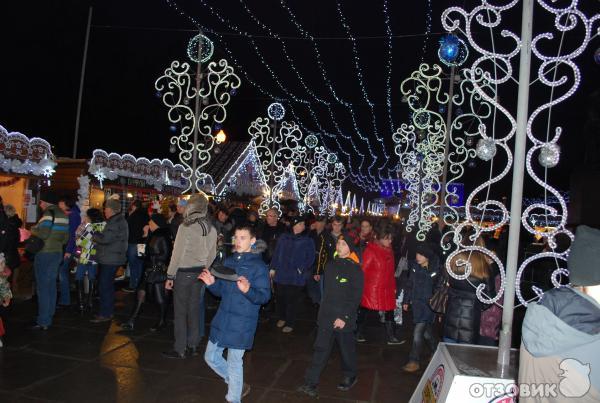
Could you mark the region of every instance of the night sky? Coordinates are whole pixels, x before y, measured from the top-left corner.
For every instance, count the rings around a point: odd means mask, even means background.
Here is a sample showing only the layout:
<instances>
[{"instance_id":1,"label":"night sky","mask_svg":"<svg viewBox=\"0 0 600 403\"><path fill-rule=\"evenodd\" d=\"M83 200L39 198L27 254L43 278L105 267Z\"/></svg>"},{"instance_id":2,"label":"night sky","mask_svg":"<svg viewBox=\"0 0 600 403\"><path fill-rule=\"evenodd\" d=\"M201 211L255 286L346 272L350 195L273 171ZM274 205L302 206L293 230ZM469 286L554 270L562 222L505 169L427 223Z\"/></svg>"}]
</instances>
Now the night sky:
<instances>
[{"instance_id":1,"label":"night sky","mask_svg":"<svg viewBox=\"0 0 600 403\"><path fill-rule=\"evenodd\" d=\"M375 153L387 168L397 163L391 138L392 130L408 119L408 107L401 102L400 83L416 68L423 57L426 62L437 62L436 50L441 30L440 13L448 5L474 4L470 1L433 1L431 34L426 41L427 52L423 54L427 1L389 1L390 26L392 31L391 122L386 108L387 42L382 0L342 2L343 13L357 44L364 86L374 107L372 115L361 90L351 43L333 0L286 1L304 30L314 36L329 78L338 96L352 103L357 125L362 135L370 139L372 151L358 139L347 109L335 103L319 69L311 42L304 39L278 0L243 2L236 0L166 0L92 1L87 0L43 1L1 1L0 8L0 39L2 54L0 65L0 124L9 130L44 138L52 144L58 156L71 156L88 6L94 6L84 91L78 157L89 158L94 148L146 157L175 158L169 151L169 124L166 108L155 95L154 83L171 61L184 59L187 43L197 29L189 17L193 17L208 30L215 31L215 59L224 57L234 64L224 47L233 54L248 76L262 87L262 91L248 82L241 73L242 86L230 104L224 128L231 140L248 140L247 125L258 116L263 116L271 99L265 92L287 99L294 97L309 99L324 129L333 132L333 125L326 109L316 98L333 103L331 109L343 133L356 139L357 148L369 158ZM600 66L594 63L593 54L600 44L597 38L577 60L582 70L582 84L576 95L557 108L554 123L565 127L560 143L563 155L560 166L551 172L551 181L562 190L568 190L569 173L578 166L583 150L581 135L585 122L591 94L600 88ZM304 86L285 57L281 44L251 18L244 4L258 20L283 39L287 51L304 81ZM302 124L310 130L319 131L307 108L296 102L291 102ZM589 15L599 11L600 2L586 0L580 8ZM478 169L470 169L466 175L467 189L482 178ZM248 36L238 34L232 26L252 35L254 43L275 77L265 68ZM535 29L546 27L552 22L536 15ZM346 140L342 142L355 164L360 160ZM336 143L329 138L324 142L331 151L338 151ZM541 190L527 185L526 194L537 196ZM382 144L377 144L373 128L373 115ZM510 188L510 177L497 190L502 193ZM532 104L543 98L533 91ZM509 101L517 99L509 93L500 98ZM518 11L513 29L519 32ZM188 17L181 15L172 5L177 5Z\"/></svg>"}]
</instances>

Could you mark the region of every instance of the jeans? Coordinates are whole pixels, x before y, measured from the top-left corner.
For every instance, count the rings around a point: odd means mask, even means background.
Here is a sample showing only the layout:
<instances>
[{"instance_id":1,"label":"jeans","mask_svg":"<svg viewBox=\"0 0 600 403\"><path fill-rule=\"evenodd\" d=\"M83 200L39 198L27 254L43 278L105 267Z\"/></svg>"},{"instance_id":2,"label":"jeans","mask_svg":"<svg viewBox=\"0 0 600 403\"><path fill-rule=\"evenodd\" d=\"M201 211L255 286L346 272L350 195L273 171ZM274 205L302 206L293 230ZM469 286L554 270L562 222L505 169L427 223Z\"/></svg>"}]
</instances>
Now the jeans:
<instances>
[{"instance_id":1,"label":"jeans","mask_svg":"<svg viewBox=\"0 0 600 403\"><path fill-rule=\"evenodd\" d=\"M344 377L351 378L357 376L357 368L356 345L355 337L353 332L343 332L337 331L331 328L326 329L319 327L314 346L314 352L311 365L306 371L305 380L307 384L317 386L321 373L327 364L333 347L334 341L337 341L341 358L342 373Z\"/></svg>"},{"instance_id":2,"label":"jeans","mask_svg":"<svg viewBox=\"0 0 600 403\"><path fill-rule=\"evenodd\" d=\"M174 333L175 337L174 350L181 354L185 353L186 347L197 348L201 340L199 318L200 320L200 303L199 303L201 291L205 288L204 283L197 279L199 273L195 272L178 272L174 282Z\"/></svg>"},{"instance_id":3,"label":"jeans","mask_svg":"<svg viewBox=\"0 0 600 403\"><path fill-rule=\"evenodd\" d=\"M243 386L243 358L245 350L228 348L226 361L223 357L224 348L221 347L209 340L204 357L206 362L228 385L228 391L225 397L228 402L238 403L241 402L241 397Z\"/></svg>"},{"instance_id":4,"label":"jeans","mask_svg":"<svg viewBox=\"0 0 600 403\"><path fill-rule=\"evenodd\" d=\"M34 267L36 286L36 291L38 298L38 311L37 324L41 326L50 326L55 312L57 296L57 287L56 283L59 269L63 256L63 252L40 252L35 256Z\"/></svg>"},{"instance_id":5,"label":"jeans","mask_svg":"<svg viewBox=\"0 0 600 403\"><path fill-rule=\"evenodd\" d=\"M413 361L419 363L420 359L420 355L422 351L424 342L426 340L432 353L436 351L435 350L437 345L437 341L436 341L432 331L432 324L425 322L415 323L413 334L413 343L409 355L409 361Z\"/></svg>"},{"instance_id":6,"label":"jeans","mask_svg":"<svg viewBox=\"0 0 600 403\"><path fill-rule=\"evenodd\" d=\"M83 280L86 272L87 272L89 281L93 281L96 279L97 273L97 264L87 263L85 264L78 264L76 270L75 278L78 282L79 281Z\"/></svg>"},{"instance_id":7,"label":"jeans","mask_svg":"<svg viewBox=\"0 0 600 403\"><path fill-rule=\"evenodd\" d=\"M137 244L128 244L127 255L128 263L130 271L130 276L129 287L133 289L137 289L142 275L143 269L143 260L138 257L137 250Z\"/></svg>"},{"instance_id":8,"label":"jeans","mask_svg":"<svg viewBox=\"0 0 600 403\"><path fill-rule=\"evenodd\" d=\"M205 294L206 288L205 286L201 284L200 296L199 301L199 335L200 339L204 337L205 333L205 318L206 314L205 301Z\"/></svg>"},{"instance_id":9,"label":"jeans","mask_svg":"<svg viewBox=\"0 0 600 403\"><path fill-rule=\"evenodd\" d=\"M63 259L59 267L59 282L60 296L58 302L59 305L70 305L70 292L69 275L70 277L69 269L71 258L64 258Z\"/></svg>"},{"instance_id":10,"label":"jeans","mask_svg":"<svg viewBox=\"0 0 600 403\"><path fill-rule=\"evenodd\" d=\"M106 317L112 317L114 310L114 295L115 291L114 286L114 278L118 265L106 265L100 264L98 268L99 272L98 279L98 289L100 298L99 307L99 316Z\"/></svg>"}]
</instances>

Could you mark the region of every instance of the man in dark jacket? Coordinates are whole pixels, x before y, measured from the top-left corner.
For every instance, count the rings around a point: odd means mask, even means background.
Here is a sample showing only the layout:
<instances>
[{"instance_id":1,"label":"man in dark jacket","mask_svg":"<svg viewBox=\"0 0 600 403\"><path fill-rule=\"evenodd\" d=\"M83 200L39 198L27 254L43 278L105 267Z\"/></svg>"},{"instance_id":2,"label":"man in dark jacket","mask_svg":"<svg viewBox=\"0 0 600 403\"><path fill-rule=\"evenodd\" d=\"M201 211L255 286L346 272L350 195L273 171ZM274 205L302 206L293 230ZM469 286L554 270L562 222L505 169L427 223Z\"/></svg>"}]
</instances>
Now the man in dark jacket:
<instances>
[{"instance_id":1,"label":"man in dark jacket","mask_svg":"<svg viewBox=\"0 0 600 403\"><path fill-rule=\"evenodd\" d=\"M309 234L315 245L315 261L312 270L312 278L307 279L307 292L313 304L319 304L322 296L323 281L324 269L328 261L332 259L336 246L336 240L325 229L327 218L323 216L317 216L313 224L313 228Z\"/></svg>"},{"instance_id":2,"label":"man in dark jacket","mask_svg":"<svg viewBox=\"0 0 600 403\"><path fill-rule=\"evenodd\" d=\"M246 350L251 349L257 325L260 306L268 301L270 297L270 288L267 268L260 255L266 246L262 241L257 242L253 227L248 226L236 228L235 235L235 253L224 261L225 268L232 269L237 277L236 281L217 279L207 269L198 277L208 286L208 290L216 296L221 297L221 302L218 310L211 324L211 330L205 354L205 360L212 369L228 383L228 392L226 398L227 402L240 402L250 391L249 386L243 383L243 356ZM223 349L227 349L227 361L223 357Z\"/></svg>"},{"instance_id":3,"label":"man in dark jacket","mask_svg":"<svg viewBox=\"0 0 600 403\"><path fill-rule=\"evenodd\" d=\"M265 220L264 224L260 226L258 237L267 243L267 249L263 254L263 258L266 264L270 264L272 257L274 253L277 241L282 234L286 231L285 225L279 221L278 211L273 208L268 210L265 215Z\"/></svg>"},{"instance_id":4,"label":"man in dark jacket","mask_svg":"<svg viewBox=\"0 0 600 403\"><path fill-rule=\"evenodd\" d=\"M317 385L322 371L327 363L335 340L339 346L342 363L343 381L336 387L342 391L347 391L357 383L356 341L354 335L356 328L357 312L362 295L364 284L363 273L359 264L358 250L351 240L342 235L338 240L336 246L337 254L336 258L327 264L325 271L323 299L318 314L318 332L314 346L314 352L312 362L306 373L304 385L299 388L300 391L312 397L317 397Z\"/></svg>"},{"instance_id":5,"label":"man in dark jacket","mask_svg":"<svg viewBox=\"0 0 600 403\"><path fill-rule=\"evenodd\" d=\"M143 208L140 200L134 200L130 207L130 213L127 219L128 229L128 238L127 259L129 267L130 275L129 287L122 289L126 292L134 292L139 284L143 269L143 259L138 256L137 245L144 243L144 228L150 219L147 213Z\"/></svg>"},{"instance_id":6,"label":"man in dark jacket","mask_svg":"<svg viewBox=\"0 0 600 403\"><path fill-rule=\"evenodd\" d=\"M72 257L75 253L76 249L75 240L76 242L76 231L81 223L81 212L77 205L71 197L67 196L63 196L59 201L58 206L68 217L69 221L69 236L62 262L59 269L59 282L60 296L58 302L58 307L68 307L70 304L70 284L69 280Z\"/></svg>"},{"instance_id":7,"label":"man in dark jacket","mask_svg":"<svg viewBox=\"0 0 600 403\"><path fill-rule=\"evenodd\" d=\"M128 239L128 225L121 211L121 204L119 200L109 199L105 202L104 213L107 219L105 229L100 233L94 233L93 240L97 246L97 252L96 259L98 263L99 275L98 282L100 301L99 314L90 322L95 323L99 323L111 321L114 309L114 278L117 268L125 263L127 259Z\"/></svg>"},{"instance_id":8,"label":"man in dark jacket","mask_svg":"<svg viewBox=\"0 0 600 403\"><path fill-rule=\"evenodd\" d=\"M410 372L416 372L420 367L420 355L423 347L424 339L428 342L432 354L435 350L437 342L432 330L432 326L435 316L428 303L434 292L440 285L439 260L436 253L429 244L423 242L416 245L416 251L415 262L409 262L409 269L410 272L406 291L405 302L403 306L404 311L408 310L409 303L412 307L412 313L414 325L412 346L409 355L409 362L403 366L403 370Z\"/></svg>"},{"instance_id":9,"label":"man in dark jacket","mask_svg":"<svg viewBox=\"0 0 600 403\"><path fill-rule=\"evenodd\" d=\"M313 240L304 234L305 226L304 217L296 216L291 218L292 232L283 234L278 241L271 263L271 269L270 273L274 280L276 287L278 321L277 325L285 334L293 331L298 303L302 290L312 273L311 269L315 258L315 248Z\"/></svg>"}]
</instances>

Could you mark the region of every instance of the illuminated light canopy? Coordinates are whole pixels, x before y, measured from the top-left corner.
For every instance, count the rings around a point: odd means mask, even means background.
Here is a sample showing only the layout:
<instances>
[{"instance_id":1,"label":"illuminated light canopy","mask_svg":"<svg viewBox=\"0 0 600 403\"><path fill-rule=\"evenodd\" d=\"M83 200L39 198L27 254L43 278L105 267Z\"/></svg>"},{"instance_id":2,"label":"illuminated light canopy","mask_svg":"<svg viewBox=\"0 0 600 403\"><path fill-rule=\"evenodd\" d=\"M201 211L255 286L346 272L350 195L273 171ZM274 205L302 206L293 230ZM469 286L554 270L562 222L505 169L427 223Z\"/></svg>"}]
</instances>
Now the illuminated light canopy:
<instances>
[{"instance_id":1,"label":"illuminated light canopy","mask_svg":"<svg viewBox=\"0 0 600 403\"><path fill-rule=\"evenodd\" d=\"M212 57L214 50L214 44L209 38L202 34L199 34L195 36L188 42L187 51L188 58L193 62L198 63L204 63L208 61ZM197 53L200 49L200 55Z\"/></svg>"}]
</instances>

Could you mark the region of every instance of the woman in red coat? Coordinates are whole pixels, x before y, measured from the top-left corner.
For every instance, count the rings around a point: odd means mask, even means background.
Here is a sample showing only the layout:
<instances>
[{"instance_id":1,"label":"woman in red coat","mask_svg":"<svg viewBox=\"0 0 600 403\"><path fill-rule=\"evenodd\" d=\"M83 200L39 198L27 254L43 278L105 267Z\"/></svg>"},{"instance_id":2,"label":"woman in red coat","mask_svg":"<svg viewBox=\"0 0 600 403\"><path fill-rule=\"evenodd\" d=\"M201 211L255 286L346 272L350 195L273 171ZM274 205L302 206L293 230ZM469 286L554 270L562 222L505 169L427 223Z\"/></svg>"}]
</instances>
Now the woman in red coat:
<instances>
[{"instance_id":1,"label":"woman in red coat","mask_svg":"<svg viewBox=\"0 0 600 403\"><path fill-rule=\"evenodd\" d=\"M394 310L396 306L396 282L394 277L395 269L394 254L391 246L394 234L394 229L390 224L376 230L376 241L368 243L363 253L362 260L362 269L364 273L364 289L358 316L358 323L357 342L365 342L363 330L366 322L366 316L369 311L385 312L385 327L387 339L387 344L401 344L395 336L394 327Z\"/></svg>"}]
</instances>

